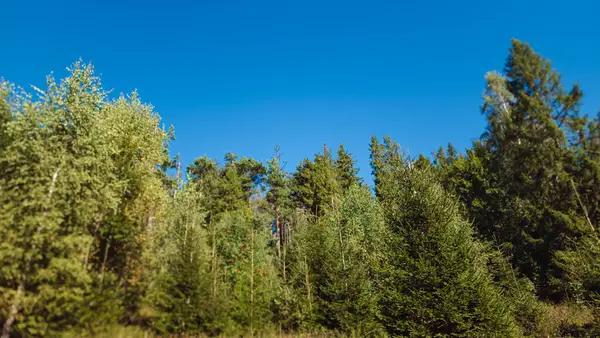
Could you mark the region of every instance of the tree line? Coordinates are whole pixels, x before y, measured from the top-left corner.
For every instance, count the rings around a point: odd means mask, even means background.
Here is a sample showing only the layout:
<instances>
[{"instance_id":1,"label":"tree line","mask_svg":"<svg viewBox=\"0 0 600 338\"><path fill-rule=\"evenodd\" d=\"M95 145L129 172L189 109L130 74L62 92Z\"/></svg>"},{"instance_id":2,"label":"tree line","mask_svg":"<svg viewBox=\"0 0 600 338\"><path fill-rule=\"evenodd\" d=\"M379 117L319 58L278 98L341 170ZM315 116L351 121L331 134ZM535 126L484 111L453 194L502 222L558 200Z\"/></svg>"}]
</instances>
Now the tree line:
<instances>
[{"instance_id":1,"label":"tree line","mask_svg":"<svg viewBox=\"0 0 600 338\"><path fill-rule=\"evenodd\" d=\"M354 157L341 144L336 151L324 145L323 151L300 162L292 173L285 170L278 147L267 163L228 152L220 162L204 155L182 170L178 156L170 156L169 144L175 137L173 128L166 128L152 106L143 103L137 93L110 98L90 64L76 62L62 81L49 76L44 89L33 87L33 94L6 81L0 81L0 318L2 337L93 336L115 324L142 334L171 335L257 336L306 333L325 336L495 337L600 336L600 240L597 229L600 218L600 119L581 113L583 93L577 84L566 88L552 64L525 43L513 39L503 71L486 73L482 109L488 123L481 137L461 153L450 144L429 156L409 157L391 137L370 139L370 164L374 187L369 187L360 179Z\"/></svg>"}]
</instances>

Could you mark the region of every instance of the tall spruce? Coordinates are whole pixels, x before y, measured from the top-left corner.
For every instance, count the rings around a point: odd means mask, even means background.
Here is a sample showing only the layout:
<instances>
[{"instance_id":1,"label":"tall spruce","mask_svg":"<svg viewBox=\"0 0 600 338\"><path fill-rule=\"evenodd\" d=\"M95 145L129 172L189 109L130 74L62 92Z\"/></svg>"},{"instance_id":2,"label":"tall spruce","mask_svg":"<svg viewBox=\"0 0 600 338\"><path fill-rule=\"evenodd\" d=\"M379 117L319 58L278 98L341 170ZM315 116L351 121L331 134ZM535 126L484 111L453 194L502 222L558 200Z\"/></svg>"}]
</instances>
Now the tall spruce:
<instances>
[{"instance_id":1,"label":"tall spruce","mask_svg":"<svg viewBox=\"0 0 600 338\"><path fill-rule=\"evenodd\" d=\"M461 217L457 201L439 185L437 176L431 168L419 169L409 165L409 160L402 155L397 144L388 138L378 154L373 155L384 157L385 161L374 168L379 178L377 190L382 193L379 199L384 209L386 221L391 232L388 244L394 250L389 252L380 284L382 295L381 307L385 325L391 334L406 336L427 336L446 335L470 337L475 336L519 336L519 329L509 302L504 298L500 289L494 284L487 266L488 254L483 244L473 239L473 230L470 224Z\"/></svg>"},{"instance_id":2,"label":"tall spruce","mask_svg":"<svg viewBox=\"0 0 600 338\"><path fill-rule=\"evenodd\" d=\"M482 137L483 145L489 152L487 166L493 181L490 185L502 189L486 199L494 208L488 214L486 224L493 226L495 230L481 229L482 233L491 235L505 245L510 245L514 265L536 283L542 295L556 299L565 296L565 285L560 282L563 271L556 261L556 253L571 250L571 242L586 234L585 218L576 198L572 185L571 167L574 162L569 146L568 136L579 119L579 107L582 94L578 86L574 86L568 91L564 89L558 73L552 69L550 62L534 52L528 44L513 39L503 74L491 73L487 75L487 88L483 110L488 120L487 132ZM476 224L481 228L485 224ZM484 218L476 215L476 219Z\"/></svg>"},{"instance_id":3,"label":"tall spruce","mask_svg":"<svg viewBox=\"0 0 600 338\"><path fill-rule=\"evenodd\" d=\"M314 243L315 249L308 251L308 262L313 268L313 287L312 292L317 310L317 320L323 327L361 336L382 336L385 331L380 319L380 295L377 290L378 268L382 264L386 233L381 211L368 190L360 187L355 182L337 203L332 211L315 225L322 230L309 232L313 237L303 238Z\"/></svg>"}]
</instances>

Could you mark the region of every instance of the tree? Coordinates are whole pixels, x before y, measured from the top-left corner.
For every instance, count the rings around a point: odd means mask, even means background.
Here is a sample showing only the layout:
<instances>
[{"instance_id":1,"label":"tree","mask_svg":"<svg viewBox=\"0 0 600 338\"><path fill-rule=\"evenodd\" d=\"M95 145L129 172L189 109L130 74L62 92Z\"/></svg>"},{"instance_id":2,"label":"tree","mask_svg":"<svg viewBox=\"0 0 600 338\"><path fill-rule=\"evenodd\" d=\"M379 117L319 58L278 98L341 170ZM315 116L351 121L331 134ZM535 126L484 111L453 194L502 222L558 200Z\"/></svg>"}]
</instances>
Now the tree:
<instances>
[{"instance_id":1,"label":"tree","mask_svg":"<svg viewBox=\"0 0 600 338\"><path fill-rule=\"evenodd\" d=\"M351 154L347 152L341 143L337 152L337 157L334 161L334 166L336 170L339 184L342 190L348 190L353 184L362 184L362 179L357 176L358 170L355 166L356 163Z\"/></svg>"},{"instance_id":2,"label":"tree","mask_svg":"<svg viewBox=\"0 0 600 338\"><path fill-rule=\"evenodd\" d=\"M285 209L289 209L290 183L288 175L282 167L281 160L281 155L279 151L279 147L275 147L275 154L271 160L267 161L267 172L265 182L267 186L266 200L273 206L275 229L278 237L277 242L278 257L282 263L282 275L285 281L285 248L282 248L286 243L288 239L286 236L288 229L284 220L284 215L289 212Z\"/></svg>"},{"instance_id":3,"label":"tree","mask_svg":"<svg viewBox=\"0 0 600 338\"><path fill-rule=\"evenodd\" d=\"M271 320L271 311L270 306L278 288L278 282L277 271L274 266L268 245L271 239L269 229L260 224L257 219L243 211L225 212L216 228L221 231L217 245L217 250L221 263L219 270L223 272L219 297L225 298L226 306L224 311L215 318L224 323L229 323L228 327L221 327L222 332L227 335L232 335L227 330L238 332L246 330L260 332L265 329Z\"/></svg>"},{"instance_id":4,"label":"tree","mask_svg":"<svg viewBox=\"0 0 600 338\"><path fill-rule=\"evenodd\" d=\"M338 192L338 188L337 175L331 154L328 148L325 145L323 154L316 154L313 162L307 159L304 160L298 165L296 173L293 174L293 181L292 198L295 202L297 206L309 211L316 216L324 215L327 211L331 209L333 199Z\"/></svg>"},{"instance_id":5,"label":"tree","mask_svg":"<svg viewBox=\"0 0 600 338\"><path fill-rule=\"evenodd\" d=\"M216 163L205 156L195 160L193 164L188 167L187 171L190 175L190 178L196 185L208 198L205 202L210 217L216 216L223 212L236 210L249 205L251 197L262 183L267 170L261 163L254 159L245 157L239 160L237 155L228 152L225 156L225 166L219 167Z\"/></svg>"},{"instance_id":6,"label":"tree","mask_svg":"<svg viewBox=\"0 0 600 338\"><path fill-rule=\"evenodd\" d=\"M103 126L95 123L101 115L100 107L105 95L91 66L77 63L70 70L70 75L59 84L49 76L46 91L40 91L40 99L35 101L27 94L17 93L11 108L15 115L8 123L7 136L11 141L3 151L0 158L1 201L0 232L3 238L1 261L3 271L0 282L2 301L3 338L12 334L32 336L45 335L77 324L78 318L66 315L83 306L91 281L82 261L90 238L86 227L93 222L99 210L116 208L115 188L110 173L112 169Z\"/></svg>"},{"instance_id":7,"label":"tree","mask_svg":"<svg viewBox=\"0 0 600 338\"><path fill-rule=\"evenodd\" d=\"M383 143L380 143L374 135L371 139L370 150L371 148L370 154L372 173L374 180L375 186L374 188L376 196L381 200L387 200L386 196L393 196L396 192L392 183L395 178L394 176L396 169L405 165L405 160L401 154L400 147L396 142L392 141L390 137L386 136Z\"/></svg>"},{"instance_id":8,"label":"tree","mask_svg":"<svg viewBox=\"0 0 600 338\"><path fill-rule=\"evenodd\" d=\"M151 226L152 216L159 214L164 189L156 167L165 160L166 134L158 125L159 118L133 94L128 98L122 97L115 101L108 101L92 66L77 62L69 69L70 75L59 83L49 76L45 91L38 89L39 99L22 92L13 92L9 108L13 115L7 123L6 135L10 141L0 154L2 188L2 216L0 220L0 233L7 239L2 249L10 253L1 258L6 269L0 282L3 292L2 306L3 334L44 335L88 323L100 323L111 315L119 317L122 304L131 314L135 312L141 288L143 238L146 226ZM120 299L112 299L117 283L128 290ZM101 298L97 295L108 288ZM114 272L116 279L109 277Z\"/></svg>"},{"instance_id":9,"label":"tree","mask_svg":"<svg viewBox=\"0 0 600 338\"><path fill-rule=\"evenodd\" d=\"M9 105L8 106L7 99L10 92L8 84L1 79L0 80L0 152L6 147L8 142L7 135L7 131L4 130L12 118Z\"/></svg>"},{"instance_id":10,"label":"tree","mask_svg":"<svg viewBox=\"0 0 600 338\"><path fill-rule=\"evenodd\" d=\"M379 179L377 190L383 194L378 198L384 209L386 222L392 234L389 238L388 247L393 248L383 269L381 282L382 302L381 307L388 332L395 335L422 336L448 335L459 336L519 336L519 329L515 322L510 304L502 295L500 290L493 282L487 267L488 254L482 244L472 238L473 232L471 225L461 217L458 203L439 185L437 176L431 168L419 169L408 165L408 161L399 153L397 144L388 139L382 150L373 157L386 159L375 168Z\"/></svg>"},{"instance_id":11,"label":"tree","mask_svg":"<svg viewBox=\"0 0 600 338\"><path fill-rule=\"evenodd\" d=\"M168 193L164 184L164 180L158 167L169 160L167 148L171 135L160 127L160 117L154 112L152 107L142 103L137 93L127 96L123 95L103 106L104 119L97 121L109 129L111 155L115 170L113 174L117 183L119 196L117 211L100 210L96 216L94 223L87 228L96 237L89 253L89 269L98 272L97 289L98 297L102 297L103 291L113 283L121 286L128 291L123 295L115 296L124 307L124 316L134 318L146 288L145 263L144 252L148 238L148 232L153 226L153 220L162 216Z\"/></svg>"},{"instance_id":12,"label":"tree","mask_svg":"<svg viewBox=\"0 0 600 338\"><path fill-rule=\"evenodd\" d=\"M266 175L267 171L264 165L253 158L243 157L236 165L237 172L240 177L242 181L242 188L247 200L249 200L259 186L263 183L264 177Z\"/></svg>"},{"instance_id":13,"label":"tree","mask_svg":"<svg viewBox=\"0 0 600 338\"><path fill-rule=\"evenodd\" d=\"M309 252L308 261L313 268L313 293L318 310L318 320L324 327L350 334L357 334L367 336L379 336L385 332L380 321L380 296L376 289L378 277L378 267L383 263L384 241L387 236L382 213L368 190L354 183L340 200L333 211L322 219L319 223L320 232L308 232L315 237L303 238L314 243L315 249Z\"/></svg>"},{"instance_id":14,"label":"tree","mask_svg":"<svg viewBox=\"0 0 600 338\"><path fill-rule=\"evenodd\" d=\"M156 258L156 264L153 268L157 269L151 288L146 299L158 312L153 319L155 328L161 332L201 332L205 330L207 316L206 312L209 308L211 294L210 290L211 276L208 272L210 263L210 250L208 244L208 234L205 230L205 216L201 208L201 195L191 186L185 186L172 201L168 213L157 226L153 234L154 246L153 254Z\"/></svg>"},{"instance_id":15,"label":"tree","mask_svg":"<svg viewBox=\"0 0 600 338\"><path fill-rule=\"evenodd\" d=\"M513 264L536 283L540 293L546 297L560 298L565 295L559 282L562 272L555 260L557 253L570 249L570 242L585 234L585 222L571 185L573 178L568 169L574 161L570 152L567 137L579 120L579 104L582 94L577 84L567 93L560 81L560 75L551 68L551 63L535 53L528 44L513 40L503 75L492 73L487 74L487 88L483 110L488 120L487 130L481 139L489 155L483 157L490 172L487 176L495 181L487 185L501 189L484 198L493 209L485 216L474 216L477 220L487 216L487 223L495 229L486 229L484 223L477 224L482 233L494 236L501 242L511 246Z\"/></svg>"},{"instance_id":16,"label":"tree","mask_svg":"<svg viewBox=\"0 0 600 338\"><path fill-rule=\"evenodd\" d=\"M204 209L208 212L207 218L207 222L211 222L212 216L216 215L219 211L217 207L218 200L219 178L220 176L218 167L215 161L210 159L206 156L197 159L186 169L189 176L189 180L193 183L195 188L204 196L199 202L203 204Z\"/></svg>"}]
</instances>

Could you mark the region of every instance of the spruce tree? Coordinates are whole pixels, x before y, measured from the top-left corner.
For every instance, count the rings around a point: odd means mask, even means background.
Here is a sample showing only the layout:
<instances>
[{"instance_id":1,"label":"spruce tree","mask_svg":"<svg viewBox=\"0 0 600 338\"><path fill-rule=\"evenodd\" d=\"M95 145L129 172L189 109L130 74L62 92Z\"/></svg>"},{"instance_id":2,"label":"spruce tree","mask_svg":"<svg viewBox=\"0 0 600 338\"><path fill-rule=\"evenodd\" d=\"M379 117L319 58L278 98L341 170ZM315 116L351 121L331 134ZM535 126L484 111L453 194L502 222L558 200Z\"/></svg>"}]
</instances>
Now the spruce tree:
<instances>
[{"instance_id":1,"label":"spruce tree","mask_svg":"<svg viewBox=\"0 0 600 338\"><path fill-rule=\"evenodd\" d=\"M210 252L204 214L200 202L201 196L192 186L185 186L170 203L169 211L161 221L157 223L157 228L153 233L155 263L157 271L153 277L152 287L149 291L146 300L158 311L152 319L154 328L160 332L179 333L203 332L206 328L205 320L209 316L205 313L209 308L211 278L209 273L210 259Z\"/></svg>"},{"instance_id":2,"label":"spruce tree","mask_svg":"<svg viewBox=\"0 0 600 338\"><path fill-rule=\"evenodd\" d=\"M536 283L542 295L558 299L564 296L564 286L560 282L562 272L556 261L556 253L570 249L570 242L585 234L585 220L576 199L569 167L573 161L567 137L579 119L579 104L582 94L578 86L573 86L568 92L564 89L558 73L551 68L550 62L534 52L530 46L514 39L502 75L494 73L487 74L487 88L483 110L488 120L488 126L482 141L489 154L487 165L491 173L489 177L497 180L490 185L501 188L501 192L486 198L494 208L488 215L495 215L487 222L497 230L483 229L484 224L477 224L483 233L491 234L512 247L513 264Z\"/></svg>"},{"instance_id":3,"label":"spruce tree","mask_svg":"<svg viewBox=\"0 0 600 338\"><path fill-rule=\"evenodd\" d=\"M495 285L487 268L488 255L483 244L473 239L472 226L461 217L457 201L440 186L437 176L431 168L419 169L408 165L408 160L400 153L398 145L388 139L380 155L387 160L375 169L380 179L378 189L383 194L378 198L384 209L386 222L393 235L389 237L388 247L393 248L384 268L380 285L382 294L381 308L388 331L393 335L422 336L451 335L468 337L475 336L519 336L519 332L510 303L503 298L501 290Z\"/></svg>"},{"instance_id":4,"label":"spruce tree","mask_svg":"<svg viewBox=\"0 0 600 338\"><path fill-rule=\"evenodd\" d=\"M340 200L332 212L318 222L322 232L309 232L317 237L303 239L312 241L321 251L309 251L308 259L315 273L313 280L313 293L318 311L318 320L324 327L346 333L364 336L380 336L385 332L379 320L379 296L376 286L378 276L378 268L382 265L386 232L381 211L368 190L360 187L355 183Z\"/></svg>"}]
</instances>

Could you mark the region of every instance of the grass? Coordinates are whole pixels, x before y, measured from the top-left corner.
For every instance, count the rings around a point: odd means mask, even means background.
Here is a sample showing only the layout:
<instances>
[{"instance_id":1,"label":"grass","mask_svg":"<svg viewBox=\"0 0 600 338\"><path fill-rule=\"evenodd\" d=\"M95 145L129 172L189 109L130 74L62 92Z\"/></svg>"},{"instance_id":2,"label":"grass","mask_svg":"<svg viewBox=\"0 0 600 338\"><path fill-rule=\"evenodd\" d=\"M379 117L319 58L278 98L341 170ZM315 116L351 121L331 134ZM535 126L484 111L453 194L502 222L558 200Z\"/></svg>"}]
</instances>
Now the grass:
<instances>
[{"instance_id":1,"label":"grass","mask_svg":"<svg viewBox=\"0 0 600 338\"><path fill-rule=\"evenodd\" d=\"M100 329L93 333L87 332L74 331L66 333L62 336L65 338L75 337L88 338L202 338L209 337L208 335L196 334L178 334L156 335L149 330L144 330L142 327L132 326L110 325ZM254 337L275 338L302 337L300 338L317 338L334 337L331 335L326 335L322 333L306 333L280 334L276 332L262 332L254 334ZM240 333L235 335L235 337L251 337L250 333Z\"/></svg>"}]
</instances>

